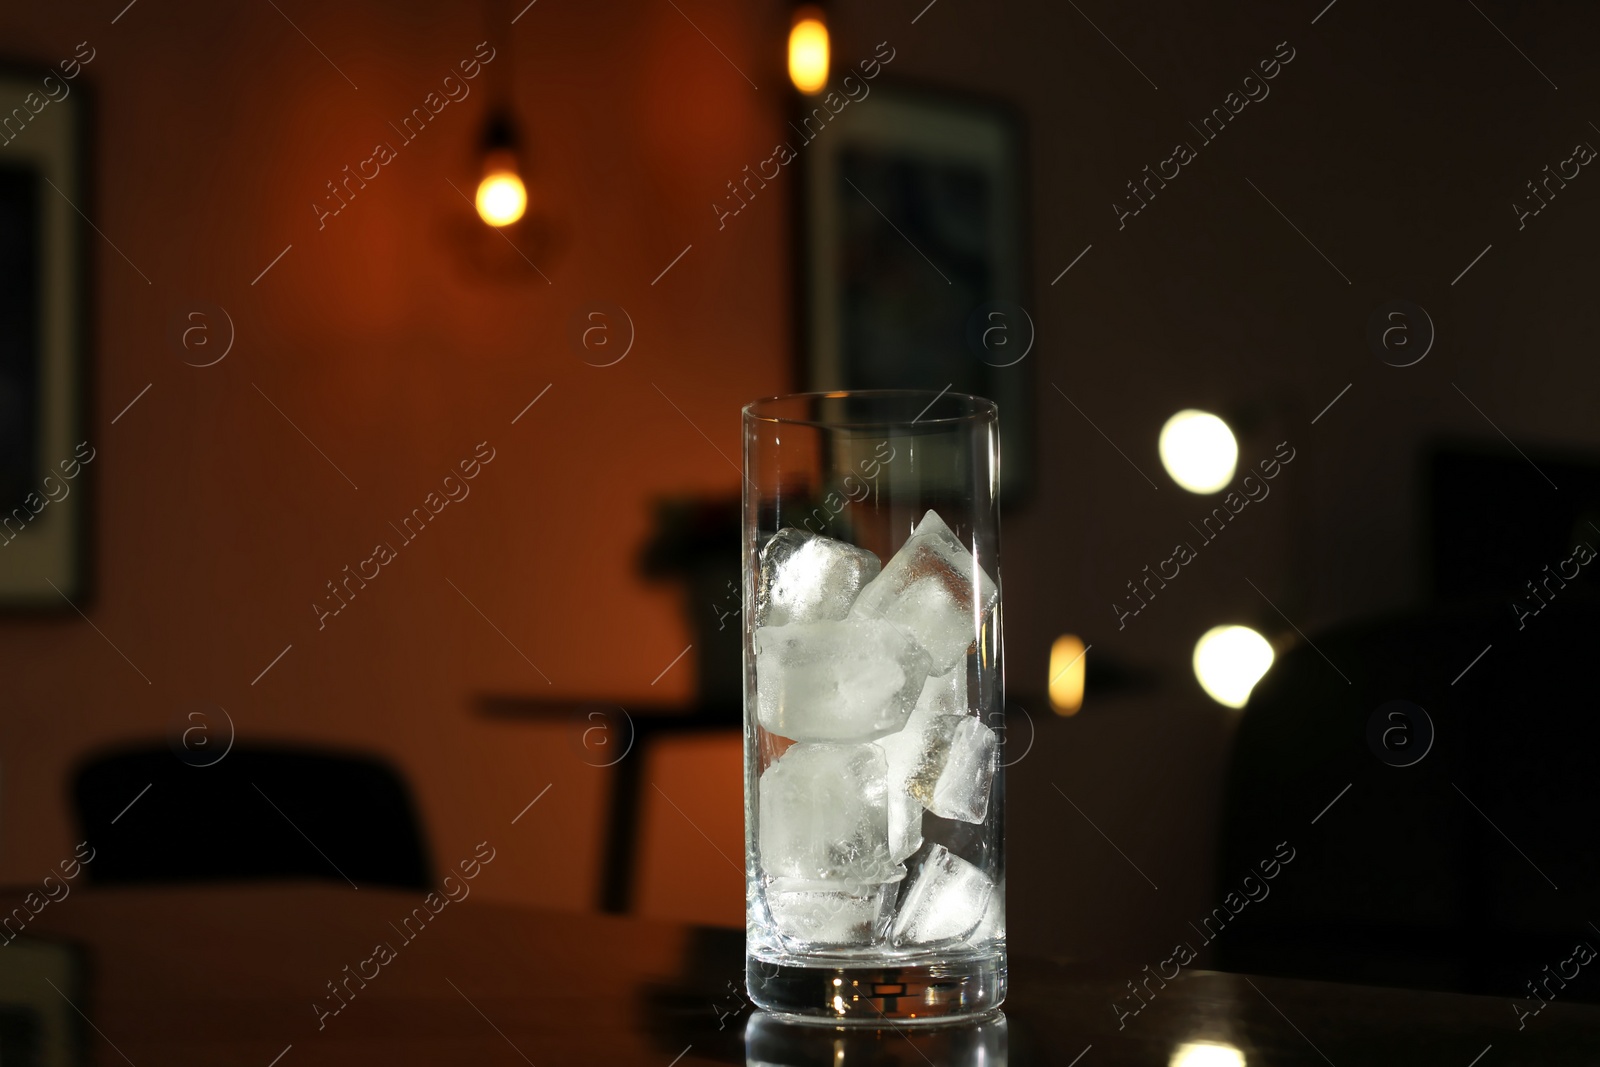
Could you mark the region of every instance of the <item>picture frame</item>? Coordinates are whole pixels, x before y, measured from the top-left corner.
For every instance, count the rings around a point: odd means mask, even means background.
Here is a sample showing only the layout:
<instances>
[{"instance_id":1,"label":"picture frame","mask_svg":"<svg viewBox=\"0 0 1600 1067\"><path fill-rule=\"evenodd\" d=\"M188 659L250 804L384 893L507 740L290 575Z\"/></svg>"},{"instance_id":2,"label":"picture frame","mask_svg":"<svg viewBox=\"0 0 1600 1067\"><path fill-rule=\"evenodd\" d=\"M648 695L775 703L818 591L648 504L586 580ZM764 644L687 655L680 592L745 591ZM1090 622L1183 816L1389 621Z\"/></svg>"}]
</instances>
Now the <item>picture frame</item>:
<instances>
[{"instance_id":1,"label":"picture frame","mask_svg":"<svg viewBox=\"0 0 1600 1067\"><path fill-rule=\"evenodd\" d=\"M70 612L88 596L89 465L96 451L86 432L87 388L84 357L89 320L83 211L90 198L86 173L88 98L82 82L47 68L0 66L0 610Z\"/></svg>"},{"instance_id":2,"label":"picture frame","mask_svg":"<svg viewBox=\"0 0 1600 1067\"><path fill-rule=\"evenodd\" d=\"M1002 492L1008 506L1024 502L1032 485L1034 404L1031 352L1035 338L1027 267L1024 123L1013 108L980 97L880 83L835 111L818 98L803 98L789 131L802 161L796 225L800 259L800 381L806 390L908 388L976 394L996 401L1000 411Z\"/></svg>"}]
</instances>

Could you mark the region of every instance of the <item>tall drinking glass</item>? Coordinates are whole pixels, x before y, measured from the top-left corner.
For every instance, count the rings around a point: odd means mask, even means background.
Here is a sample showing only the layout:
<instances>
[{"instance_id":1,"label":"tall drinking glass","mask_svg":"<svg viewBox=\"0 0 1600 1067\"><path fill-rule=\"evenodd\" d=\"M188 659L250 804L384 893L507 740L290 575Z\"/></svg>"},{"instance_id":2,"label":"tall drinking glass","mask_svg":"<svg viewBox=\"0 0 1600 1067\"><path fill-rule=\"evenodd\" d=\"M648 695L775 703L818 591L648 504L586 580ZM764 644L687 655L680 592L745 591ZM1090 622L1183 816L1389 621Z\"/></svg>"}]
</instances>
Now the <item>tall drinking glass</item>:
<instances>
[{"instance_id":1,"label":"tall drinking glass","mask_svg":"<svg viewBox=\"0 0 1600 1067\"><path fill-rule=\"evenodd\" d=\"M987 1012L1002 1001L1006 987L1003 775L998 750L1003 719L998 504L998 415L992 401L958 394L895 390L794 395L753 402L744 409L744 597L747 986L752 1001L767 1010L839 1022L932 1021Z\"/></svg>"}]
</instances>

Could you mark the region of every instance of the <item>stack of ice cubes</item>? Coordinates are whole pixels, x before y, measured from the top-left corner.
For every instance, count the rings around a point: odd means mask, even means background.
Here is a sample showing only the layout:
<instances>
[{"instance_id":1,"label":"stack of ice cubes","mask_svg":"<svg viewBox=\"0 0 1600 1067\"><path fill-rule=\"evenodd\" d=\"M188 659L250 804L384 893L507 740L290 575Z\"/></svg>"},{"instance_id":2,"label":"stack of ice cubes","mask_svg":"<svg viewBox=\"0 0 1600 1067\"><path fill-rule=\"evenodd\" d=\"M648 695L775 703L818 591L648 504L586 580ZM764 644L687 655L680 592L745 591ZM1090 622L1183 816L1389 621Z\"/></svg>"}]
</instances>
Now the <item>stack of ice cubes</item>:
<instances>
[{"instance_id":1,"label":"stack of ice cubes","mask_svg":"<svg viewBox=\"0 0 1600 1067\"><path fill-rule=\"evenodd\" d=\"M923 814L980 825L987 816L997 757L997 736L969 709L967 657L976 633L999 601L998 587L940 516L930 509L887 565L866 549L799 529L782 529L763 547L752 642L755 654L758 723L769 733L793 742L759 775L757 840L766 908L780 937L792 947L920 946L969 937L981 924L989 931L1002 901L984 870L939 844L923 841Z\"/></svg>"}]
</instances>

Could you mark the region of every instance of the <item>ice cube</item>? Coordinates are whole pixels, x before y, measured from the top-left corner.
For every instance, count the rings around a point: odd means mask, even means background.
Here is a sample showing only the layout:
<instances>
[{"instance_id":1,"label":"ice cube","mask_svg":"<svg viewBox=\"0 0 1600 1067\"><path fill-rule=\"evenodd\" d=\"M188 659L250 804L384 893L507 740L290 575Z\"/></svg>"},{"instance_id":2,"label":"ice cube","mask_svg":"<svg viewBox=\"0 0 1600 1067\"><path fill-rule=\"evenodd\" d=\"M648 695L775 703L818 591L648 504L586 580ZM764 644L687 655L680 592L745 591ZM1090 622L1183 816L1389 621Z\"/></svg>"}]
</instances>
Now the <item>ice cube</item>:
<instances>
[{"instance_id":1,"label":"ice cube","mask_svg":"<svg viewBox=\"0 0 1600 1067\"><path fill-rule=\"evenodd\" d=\"M899 788L932 811L939 782L950 753L952 739L961 722L969 717L963 716L936 715L927 720L916 738L917 744L908 765L904 765L902 775L894 781Z\"/></svg>"},{"instance_id":2,"label":"ice cube","mask_svg":"<svg viewBox=\"0 0 1600 1067\"><path fill-rule=\"evenodd\" d=\"M870 550L794 528L785 528L777 532L761 550L755 625L762 626L844 619L859 591L881 571L881 560Z\"/></svg>"},{"instance_id":3,"label":"ice cube","mask_svg":"<svg viewBox=\"0 0 1600 1067\"><path fill-rule=\"evenodd\" d=\"M918 702L902 731L878 739L888 762L891 796L891 837L895 823L893 793L913 798L933 813L945 818L980 823L986 816L996 760L997 738L994 731L966 711L966 672L959 669L928 679Z\"/></svg>"},{"instance_id":4,"label":"ice cube","mask_svg":"<svg viewBox=\"0 0 1600 1067\"><path fill-rule=\"evenodd\" d=\"M915 798L891 784L887 796L889 845L890 859L899 864L921 847L923 841L922 828L923 805Z\"/></svg>"},{"instance_id":5,"label":"ice cube","mask_svg":"<svg viewBox=\"0 0 1600 1067\"><path fill-rule=\"evenodd\" d=\"M929 726L943 716L961 714L965 710L967 699L967 676L965 670L956 670L928 678L916 704L903 729L878 740L877 744L884 749L888 765L890 849L894 862L901 862L923 844L922 815L925 799L931 799L937 775L929 782L923 798L919 799L912 790L911 781L921 761L922 752L929 740L927 733Z\"/></svg>"},{"instance_id":6,"label":"ice cube","mask_svg":"<svg viewBox=\"0 0 1600 1067\"><path fill-rule=\"evenodd\" d=\"M758 847L762 869L771 877L810 881L837 880L860 884L886 882L901 876L904 871L889 858L886 761L881 749L871 744L796 743L762 773L758 785Z\"/></svg>"},{"instance_id":7,"label":"ice cube","mask_svg":"<svg viewBox=\"0 0 1600 1067\"><path fill-rule=\"evenodd\" d=\"M999 844L988 827L983 824L945 818L926 812L923 821L923 830L925 841L942 846L979 867L985 867Z\"/></svg>"},{"instance_id":8,"label":"ice cube","mask_svg":"<svg viewBox=\"0 0 1600 1067\"><path fill-rule=\"evenodd\" d=\"M812 946L866 946L879 943L885 938L900 881L871 884L856 884L774 879L765 890L768 909L775 928L791 949Z\"/></svg>"},{"instance_id":9,"label":"ice cube","mask_svg":"<svg viewBox=\"0 0 1600 1067\"><path fill-rule=\"evenodd\" d=\"M1005 882L1003 878L991 893L983 917L978 926L967 938L970 943L1000 939L1004 939L1006 935L1005 908Z\"/></svg>"},{"instance_id":10,"label":"ice cube","mask_svg":"<svg viewBox=\"0 0 1600 1067\"><path fill-rule=\"evenodd\" d=\"M922 689L915 712L926 719L941 715L965 715L968 710L968 679L966 669L964 665L941 674L930 676Z\"/></svg>"},{"instance_id":11,"label":"ice cube","mask_svg":"<svg viewBox=\"0 0 1600 1067\"><path fill-rule=\"evenodd\" d=\"M924 746L928 727L938 717L965 714L967 702L967 671L958 669L927 678L916 703L904 726L898 731L878 739L878 744L884 748L888 761L891 786L903 788Z\"/></svg>"},{"instance_id":12,"label":"ice cube","mask_svg":"<svg viewBox=\"0 0 1600 1067\"><path fill-rule=\"evenodd\" d=\"M933 672L943 673L956 665L977 637L977 630L998 600L998 587L963 544L934 511L929 510L913 530L912 535L878 575L863 588L849 611L852 618L882 618L892 623L927 650Z\"/></svg>"},{"instance_id":13,"label":"ice cube","mask_svg":"<svg viewBox=\"0 0 1600 1067\"><path fill-rule=\"evenodd\" d=\"M993 886L980 869L935 843L924 853L923 860L911 874L891 929L891 939L896 946L921 945L966 938L984 918Z\"/></svg>"},{"instance_id":14,"label":"ice cube","mask_svg":"<svg viewBox=\"0 0 1600 1067\"><path fill-rule=\"evenodd\" d=\"M868 741L902 729L922 690L927 673L927 656L890 623L873 619L851 619L762 627L754 632L759 723L768 731L793 740L820 742Z\"/></svg>"},{"instance_id":15,"label":"ice cube","mask_svg":"<svg viewBox=\"0 0 1600 1067\"><path fill-rule=\"evenodd\" d=\"M973 823L982 823L987 815L991 787L995 772L997 739L993 730L973 716L940 717L939 736L943 738L943 763L926 807L935 814L950 819ZM947 735L942 733L944 723L955 723Z\"/></svg>"}]
</instances>

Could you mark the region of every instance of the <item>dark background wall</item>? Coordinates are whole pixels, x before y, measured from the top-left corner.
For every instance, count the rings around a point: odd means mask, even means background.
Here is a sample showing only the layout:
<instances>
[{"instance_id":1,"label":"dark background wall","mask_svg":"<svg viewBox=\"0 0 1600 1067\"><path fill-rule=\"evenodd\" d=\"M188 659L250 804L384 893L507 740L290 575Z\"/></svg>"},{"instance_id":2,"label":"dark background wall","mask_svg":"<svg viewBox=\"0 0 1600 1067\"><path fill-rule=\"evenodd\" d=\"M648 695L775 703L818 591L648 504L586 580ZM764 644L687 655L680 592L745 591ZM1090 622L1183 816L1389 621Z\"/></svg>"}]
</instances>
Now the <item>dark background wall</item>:
<instances>
[{"instance_id":1,"label":"dark background wall","mask_svg":"<svg viewBox=\"0 0 1600 1067\"><path fill-rule=\"evenodd\" d=\"M93 237L95 514L93 622L151 679L148 685L78 616L0 621L6 688L0 768L0 880L23 881L71 850L65 776L89 748L162 733L195 700L228 707L243 737L306 739L385 752L414 782L436 851L454 856L546 788L481 893L551 908L588 908L594 898L605 775L582 761L569 723L535 726L479 714L482 693L628 701L688 699L694 655L659 674L692 639L680 595L635 571L657 496L736 492L739 404L793 385L789 189L779 188L719 233L711 203L741 166L768 154L786 115L779 4L537 3L512 27L484 30L478 9L410 4L212 6L145 1L111 24L122 3L17 10L3 17L8 54L48 64L91 42L95 170L88 216L133 263ZM1593 241L1600 205L1586 170L1521 231L1510 202L1594 129L1593 10L1555 3L1290 4L1090 6L911 2L833 8L835 55L842 63L891 42L894 77L976 91L1015 103L1028 122L1039 480L1030 503L1005 517L1006 637L1012 693L1041 692L1050 640L1068 631L1155 680L1146 690L1109 692L1071 721L1031 708L1038 740L1011 776L1013 930L1039 952L1140 955L1211 904L1218 798L1234 715L1200 694L1187 665L1197 635L1227 620L1286 630L1269 599L1303 632L1418 604L1427 596L1421 450L1447 436L1532 452L1597 449ZM534 197L559 232L532 255L548 278L483 279L469 210L449 183L471 191L485 92L453 106L321 232L309 203L483 39L514 48L516 102L532 134ZM735 868L741 824L736 747L713 738L661 750L647 769L644 911L736 924L744 894ZM1160 472L1155 436L1167 415L1197 405L1235 417L1245 464L1288 440L1297 452L1273 491L1120 632L1110 604L1204 512ZM308 604L482 440L497 458L415 546L321 632ZM1122 229L1111 205L1282 41L1295 55L1255 102ZM1396 297L1427 308L1439 339L1418 366L1385 367L1364 339L1370 313ZM596 299L627 307L639 337L626 361L604 370L585 365L567 340L571 316ZM202 371L181 364L166 335L194 299L227 307L239 337L227 361ZM115 427L109 421L148 382L153 388Z\"/></svg>"}]
</instances>

